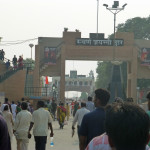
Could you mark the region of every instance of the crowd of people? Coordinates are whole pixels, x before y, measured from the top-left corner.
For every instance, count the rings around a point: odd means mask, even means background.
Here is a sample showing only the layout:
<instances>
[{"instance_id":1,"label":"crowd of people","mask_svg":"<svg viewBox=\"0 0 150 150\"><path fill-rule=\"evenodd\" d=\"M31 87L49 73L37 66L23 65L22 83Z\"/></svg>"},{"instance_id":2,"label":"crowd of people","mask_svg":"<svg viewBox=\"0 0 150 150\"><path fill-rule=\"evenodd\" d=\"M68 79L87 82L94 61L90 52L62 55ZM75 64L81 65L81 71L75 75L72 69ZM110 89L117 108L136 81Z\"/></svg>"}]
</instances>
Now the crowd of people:
<instances>
[{"instance_id":1,"label":"crowd of people","mask_svg":"<svg viewBox=\"0 0 150 150\"><path fill-rule=\"evenodd\" d=\"M6 61L5 64L7 69L9 69L11 65L11 63L12 61L13 69L22 68L23 68L23 56L19 56L18 60L15 54L14 57L13 57L11 62L10 60L5 58L4 55L5 57L5 53L3 49L1 50L0 51L0 60L3 61L5 60Z\"/></svg>"},{"instance_id":2,"label":"crowd of people","mask_svg":"<svg viewBox=\"0 0 150 150\"><path fill-rule=\"evenodd\" d=\"M17 106L12 100L12 104L9 103L8 98L5 98L5 103L1 104L0 115L0 124L4 126L0 129L0 149L5 150L11 150L11 144L13 135L15 135L17 144L17 150L27 150L28 148L29 139L31 138L31 134L30 132L33 126L33 133L35 140L35 144L36 150L44 150L45 148L47 136L48 129L49 127L51 131L50 136L53 136L52 119L50 114L49 111L48 111L44 109L45 105L44 101L38 101L37 106L37 110L34 111L32 105L28 102L30 101L25 101L23 97L20 103L19 101ZM2 129L5 128L5 130Z\"/></svg>"},{"instance_id":3,"label":"crowd of people","mask_svg":"<svg viewBox=\"0 0 150 150\"><path fill-rule=\"evenodd\" d=\"M117 97L111 105L109 102L110 94L107 90L103 89L96 89L94 98L89 96L88 100L74 101L65 104L61 102L57 105L56 101L54 99L49 103L47 103L47 111L45 107L46 103L41 100L37 102L37 109L33 111L33 108L31 104L23 99L17 105L12 101L11 105L6 97L5 102L1 105L0 118L0 149L5 150L11 150L11 146L12 136L15 135L17 143L17 150L27 150L28 148L29 140L32 136L31 131L33 127L33 134L35 142L35 150L45 150L46 146L48 133L48 129L50 129L50 137L54 137L52 122L53 121L57 120L62 130L72 114L73 119L72 126L72 137L75 132L76 124L77 122L77 131L79 142L79 149L82 150L150 150L149 148L150 142L149 144L150 135L149 137L150 123L150 91L147 95L148 105L149 110L147 112L142 108L139 105L135 104L133 98L128 98L125 100L120 99L122 98Z\"/></svg>"},{"instance_id":4,"label":"crowd of people","mask_svg":"<svg viewBox=\"0 0 150 150\"><path fill-rule=\"evenodd\" d=\"M133 97L128 98L125 100L120 99L122 98L117 97L112 104L109 104L110 93L104 89L97 89L95 91L94 104L95 108L93 108L93 104L92 99L86 103L81 101L81 109L78 109L75 115L72 125L72 129L74 132L76 122L78 122L77 129L78 129L79 145L79 150L149 150L150 142L149 143L150 138L149 134L150 126L150 91L147 95L148 105L148 110L147 112L140 106L134 103ZM92 98L88 97L88 100Z\"/></svg>"},{"instance_id":5,"label":"crowd of people","mask_svg":"<svg viewBox=\"0 0 150 150\"><path fill-rule=\"evenodd\" d=\"M18 60L15 54L12 60L13 68L14 70L18 68L21 69L23 68L23 57L21 56L19 56ZM10 60L7 60L6 64L6 68L9 69L10 65Z\"/></svg>"}]
</instances>

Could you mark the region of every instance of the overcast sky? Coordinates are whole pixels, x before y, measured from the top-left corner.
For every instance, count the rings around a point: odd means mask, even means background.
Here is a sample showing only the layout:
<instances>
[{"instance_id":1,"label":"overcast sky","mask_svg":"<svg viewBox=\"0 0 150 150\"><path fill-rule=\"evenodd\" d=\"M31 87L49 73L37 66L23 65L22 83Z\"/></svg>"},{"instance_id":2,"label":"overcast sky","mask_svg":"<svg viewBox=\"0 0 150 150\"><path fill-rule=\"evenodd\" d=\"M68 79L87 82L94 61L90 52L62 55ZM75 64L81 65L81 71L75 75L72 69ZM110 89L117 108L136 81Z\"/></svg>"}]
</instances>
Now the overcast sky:
<instances>
[{"instance_id":1,"label":"overcast sky","mask_svg":"<svg viewBox=\"0 0 150 150\"><path fill-rule=\"evenodd\" d=\"M69 31L75 31L75 29L79 29L82 33L82 37L89 37L89 33L96 32L97 16L97 0L0 0L0 37L2 37L2 42L0 44L11 43L7 41L12 41L34 39L39 37L62 37L62 34L64 27L68 27ZM127 19L139 16L140 17L148 17L150 14L150 0L120 0L120 6L126 3L128 4L125 9L125 10L120 12L117 16L117 23L124 23ZM102 5L105 3L112 7L113 0L99 0L99 32L105 33L105 38L113 32L113 15ZM34 41L26 42L21 44L8 46L1 45L0 49L4 49L6 54L6 58L12 59L14 53L17 57L23 54L24 58L31 58L31 51L29 45L29 43L37 44L37 40L32 40ZM78 70L78 74L88 74L90 70L95 70L97 66L97 62L86 62L66 61L66 73L70 73L70 70L74 69ZM33 55L34 57L34 50Z\"/></svg>"}]
</instances>

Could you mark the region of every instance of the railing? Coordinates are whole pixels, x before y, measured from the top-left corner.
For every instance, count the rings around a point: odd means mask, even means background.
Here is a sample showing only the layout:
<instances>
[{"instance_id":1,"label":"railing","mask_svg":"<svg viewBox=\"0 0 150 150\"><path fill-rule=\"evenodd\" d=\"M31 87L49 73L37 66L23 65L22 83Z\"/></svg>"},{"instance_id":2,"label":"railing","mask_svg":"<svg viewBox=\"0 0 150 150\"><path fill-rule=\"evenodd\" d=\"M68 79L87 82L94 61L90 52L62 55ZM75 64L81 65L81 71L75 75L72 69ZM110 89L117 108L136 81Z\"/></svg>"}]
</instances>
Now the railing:
<instances>
[{"instance_id":1,"label":"railing","mask_svg":"<svg viewBox=\"0 0 150 150\"><path fill-rule=\"evenodd\" d=\"M12 69L11 69L7 71L3 74L0 75L0 83L7 79L8 78L19 70L21 69L19 68L18 68L14 70Z\"/></svg>"},{"instance_id":2,"label":"railing","mask_svg":"<svg viewBox=\"0 0 150 150\"><path fill-rule=\"evenodd\" d=\"M37 98L37 96L52 97L53 95L53 94L52 90L48 87L25 87L25 96L36 96Z\"/></svg>"},{"instance_id":3,"label":"railing","mask_svg":"<svg viewBox=\"0 0 150 150\"><path fill-rule=\"evenodd\" d=\"M27 73L30 70L34 68L29 67L30 66L29 64L31 64L31 63L26 63L23 65L23 67L20 67L20 68L18 67L18 68L11 67L6 72L0 75L0 83L9 78L8 78L20 70L22 70L22 69L27 69ZM29 66L28 65L29 65Z\"/></svg>"}]
</instances>

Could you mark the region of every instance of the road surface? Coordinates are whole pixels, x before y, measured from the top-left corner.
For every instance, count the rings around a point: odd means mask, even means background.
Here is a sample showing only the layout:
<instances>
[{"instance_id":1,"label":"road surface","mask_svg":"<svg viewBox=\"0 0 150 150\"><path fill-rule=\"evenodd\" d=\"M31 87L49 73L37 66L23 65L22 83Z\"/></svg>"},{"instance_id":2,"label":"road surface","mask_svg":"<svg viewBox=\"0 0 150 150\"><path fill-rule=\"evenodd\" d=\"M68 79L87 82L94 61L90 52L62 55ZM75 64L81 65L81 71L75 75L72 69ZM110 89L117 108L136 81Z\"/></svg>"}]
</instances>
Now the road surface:
<instances>
[{"instance_id":1,"label":"road surface","mask_svg":"<svg viewBox=\"0 0 150 150\"><path fill-rule=\"evenodd\" d=\"M50 147L50 138L48 135L47 141L46 150L79 150L79 144L77 134L77 130L75 130L75 134L73 138L72 137L72 129L71 129L73 117L72 119L72 116L68 122L68 125L65 125L63 130L61 129L59 129L59 125L57 121L53 121L54 137L54 147ZM33 134L32 137L29 142L29 145L28 150L35 150L35 144ZM16 146L16 141L15 137L13 137L12 146L12 150L16 150L17 149Z\"/></svg>"}]
</instances>

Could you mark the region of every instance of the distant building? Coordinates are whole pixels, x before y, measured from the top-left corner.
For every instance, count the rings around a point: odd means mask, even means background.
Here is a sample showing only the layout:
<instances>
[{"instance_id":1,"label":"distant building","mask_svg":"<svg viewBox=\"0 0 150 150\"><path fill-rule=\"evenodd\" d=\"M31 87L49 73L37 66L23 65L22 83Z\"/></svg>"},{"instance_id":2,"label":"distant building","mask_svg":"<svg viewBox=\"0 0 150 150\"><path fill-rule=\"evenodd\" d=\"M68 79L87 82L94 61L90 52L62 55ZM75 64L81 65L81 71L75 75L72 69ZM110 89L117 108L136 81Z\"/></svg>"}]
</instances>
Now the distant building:
<instances>
[{"instance_id":1,"label":"distant building","mask_svg":"<svg viewBox=\"0 0 150 150\"><path fill-rule=\"evenodd\" d=\"M65 75L65 91L71 91L86 92L89 94L87 95L91 95L93 92L95 88L95 84L94 75L91 71L89 74L89 76L83 75L78 75L76 70L71 70L70 73L70 75ZM53 77L52 80L52 84L55 84L58 90L59 93L60 85L60 77Z\"/></svg>"}]
</instances>

